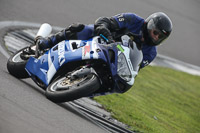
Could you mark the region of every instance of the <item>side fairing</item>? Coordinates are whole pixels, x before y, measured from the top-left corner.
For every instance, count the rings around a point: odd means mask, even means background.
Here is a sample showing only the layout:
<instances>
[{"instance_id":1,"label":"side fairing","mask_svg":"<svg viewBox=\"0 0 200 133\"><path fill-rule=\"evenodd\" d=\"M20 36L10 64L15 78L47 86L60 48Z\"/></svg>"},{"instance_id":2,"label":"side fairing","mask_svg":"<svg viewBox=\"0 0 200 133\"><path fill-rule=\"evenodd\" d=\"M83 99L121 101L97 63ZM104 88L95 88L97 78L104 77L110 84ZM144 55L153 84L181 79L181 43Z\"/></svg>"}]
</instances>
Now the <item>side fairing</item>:
<instances>
[{"instance_id":1,"label":"side fairing","mask_svg":"<svg viewBox=\"0 0 200 133\"><path fill-rule=\"evenodd\" d=\"M67 63L72 61L76 61L92 59L97 59L101 58L105 61L105 57L104 56L102 57L103 54L97 50L95 49L100 49L96 41L90 40L86 41L78 40L66 40L68 41L63 41L59 43L52 48L43 55L38 59L31 57L27 63L26 67L25 68L31 77L37 76L47 87L48 85L55 74L59 69L61 66ZM71 45L75 45L76 43L77 49L73 49L73 46Z\"/></svg>"}]
</instances>

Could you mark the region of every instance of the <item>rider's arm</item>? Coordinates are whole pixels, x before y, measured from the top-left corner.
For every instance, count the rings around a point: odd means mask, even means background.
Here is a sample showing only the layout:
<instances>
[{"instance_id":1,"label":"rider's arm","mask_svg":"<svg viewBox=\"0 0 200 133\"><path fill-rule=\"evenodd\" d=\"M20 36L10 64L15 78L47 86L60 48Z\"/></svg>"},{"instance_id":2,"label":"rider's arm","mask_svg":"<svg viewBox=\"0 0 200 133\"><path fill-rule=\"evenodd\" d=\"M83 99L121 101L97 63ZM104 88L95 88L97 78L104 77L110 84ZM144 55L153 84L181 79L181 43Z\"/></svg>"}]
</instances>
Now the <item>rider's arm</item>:
<instances>
[{"instance_id":1,"label":"rider's arm","mask_svg":"<svg viewBox=\"0 0 200 133\"><path fill-rule=\"evenodd\" d=\"M131 30L132 28L136 28L141 26L138 26L144 22L144 19L132 13L121 13L123 14L119 14L115 16L109 17L111 18L106 17L102 17L96 20L95 25L95 31L96 35L98 35L102 34L108 38L111 37L111 32L114 31L115 31L126 28L127 29Z\"/></svg>"},{"instance_id":2,"label":"rider's arm","mask_svg":"<svg viewBox=\"0 0 200 133\"><path fill-rule=\"evenodd\" d=\"M146 49L146 47L142 49L143 54L143 58L142 62L140 66L140 68L142 68L150 64L155 58L157 54L156 47L155 46L153 47L147 47Z\"/></svg>"},{"instance_id":3,"label":"rider's arm","mask_svg":"<svg viewBox=\"0 0 200 133\"><path fill-rule=\"evenodd\" d=\"M105 36L107 38L108 38L109 41L113 41L112 35L111 32L112 31L119 29L118 23L116 22L114 18L110 17L112 18L105 17L102 17L98 18L95 22L94 27L95 31L95 35L99 35L101 34Z\"/></svg>"}]
</instances>

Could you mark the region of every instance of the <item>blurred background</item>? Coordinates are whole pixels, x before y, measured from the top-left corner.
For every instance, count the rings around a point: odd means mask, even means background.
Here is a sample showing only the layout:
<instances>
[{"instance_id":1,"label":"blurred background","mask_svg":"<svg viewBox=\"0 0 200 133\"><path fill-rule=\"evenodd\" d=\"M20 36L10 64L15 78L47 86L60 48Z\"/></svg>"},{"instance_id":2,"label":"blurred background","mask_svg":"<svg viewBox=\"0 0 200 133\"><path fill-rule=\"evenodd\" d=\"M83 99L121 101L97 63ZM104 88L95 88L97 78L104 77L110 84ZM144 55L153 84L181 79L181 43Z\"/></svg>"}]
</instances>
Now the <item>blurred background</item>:
<instances>
[{"instance_id":1,"label":"blurred background","mask_svg":"<svg viewBox=\"0 0 200 133\"><path fill-rule=\"evenodd\" d=\"M146 0L85 0L0 0L0 21L21 21L39 23L49 22L52 26L67 27L72 23L77 22L88 24L94 23L97 18L101 16L112 16L124 12L133 12L144 18L148 17L152 13L160 11L164 12L172 19L173 25L173 31L171 35L168 40L163 43L158 49L158 53L164 55L189 63L200 66L200 4L200 0L150 0L152 1Z\"/></svg>"}]
</instances>

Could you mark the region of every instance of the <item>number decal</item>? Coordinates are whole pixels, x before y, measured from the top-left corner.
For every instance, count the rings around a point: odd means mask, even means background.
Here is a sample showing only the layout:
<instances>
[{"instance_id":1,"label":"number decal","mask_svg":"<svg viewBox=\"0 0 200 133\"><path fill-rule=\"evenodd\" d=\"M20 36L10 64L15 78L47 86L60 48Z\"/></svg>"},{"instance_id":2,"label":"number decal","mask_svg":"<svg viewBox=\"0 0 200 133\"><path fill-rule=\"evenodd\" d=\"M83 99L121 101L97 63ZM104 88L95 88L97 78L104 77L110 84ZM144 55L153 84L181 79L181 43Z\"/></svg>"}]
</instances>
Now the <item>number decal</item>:
<instances>
[{"instance_id":1,"label":"number decal","mask_svg":"<svg viewBox=\"0 0 200 133\"><path fill-rule=\"evenodd\" d=\"M149 62L148 60L144 60L143 62L144 66L146 66L150 63Z\"/></svg>"},{"instance_id":2,"label":"number decal","mask_svg":"<svg viewBox=\"0 0 200 133\"><path fill-rule=\"evenodd\" d=\"M123 14L119 14L117 17L120 22L124 21L125 20L123 16Z\"/></svg>"}]
</instances>

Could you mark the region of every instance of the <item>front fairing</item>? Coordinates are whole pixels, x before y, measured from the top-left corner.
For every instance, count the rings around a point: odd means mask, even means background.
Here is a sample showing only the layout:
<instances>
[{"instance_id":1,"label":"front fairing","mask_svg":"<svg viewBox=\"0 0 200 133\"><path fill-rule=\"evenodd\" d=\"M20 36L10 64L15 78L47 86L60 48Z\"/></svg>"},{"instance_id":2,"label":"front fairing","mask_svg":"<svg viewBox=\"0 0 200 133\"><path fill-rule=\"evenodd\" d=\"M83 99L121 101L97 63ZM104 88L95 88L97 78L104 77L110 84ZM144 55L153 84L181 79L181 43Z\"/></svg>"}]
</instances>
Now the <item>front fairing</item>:
<instances>
[{"instance_id":1,"label":"front fairing","mask_svg":"<svg viewBox=\"0 0 200 133\"><path fill-rule=\"evenodd\" d=\"M105 59L104 59L107 63L110 69L111 73L113 77L117 74L117 56L118 50L116 46L116 43L112 43L112 44L99 45L99 46L102 51L102 52L99 54L104 55Z\"/></svg>"},{"instance_id":2,"label":"front fairing","mask_svg":"<svg viewBox=\"0 0 200 133\"><path fill-rule=\"evenodd\" d=\"M114 46L117 51L116 54L116 61L117 61L114 67L118 69L114 71L117 72L113 75L114 83L114 91L121 93L125 92L129 89L131 88L134 83L135 77L137 76L143 56L141 49L138 47L136 43L132 42L128 36L125 35L121 37L122 43L115 43L115 45Z\"/></svg>"},{"instance_id":3,"label":"front fairing","mask_svg":"<svg viewBox=\"0 0 200 133\"><path fill-rule=\"evenodd\" d=\"M113 92L123 93L129 89L130 89L134 82L134 78L136 74L137 76L137 72L134 71L133 68L132 64L130 60L130 51L128 46L124 46L123 43L119 42L118 42L107 45L100 45L101 49L103 50L104 54L106 57L107 63L109 66L111 74L113 81L112 93ZM123 63L122 65L126 67L122 67L124 69L130 71L130 75L131 77L129 81L124 79L120 74L118 70L119 66L119 55L123 55L121 54L125 55L124 61L127 62L127 66L125 66ZM112 52L114 55L113 57ZM111 56L112 54L112 57Z\"/></svg>"}]
</instances>

